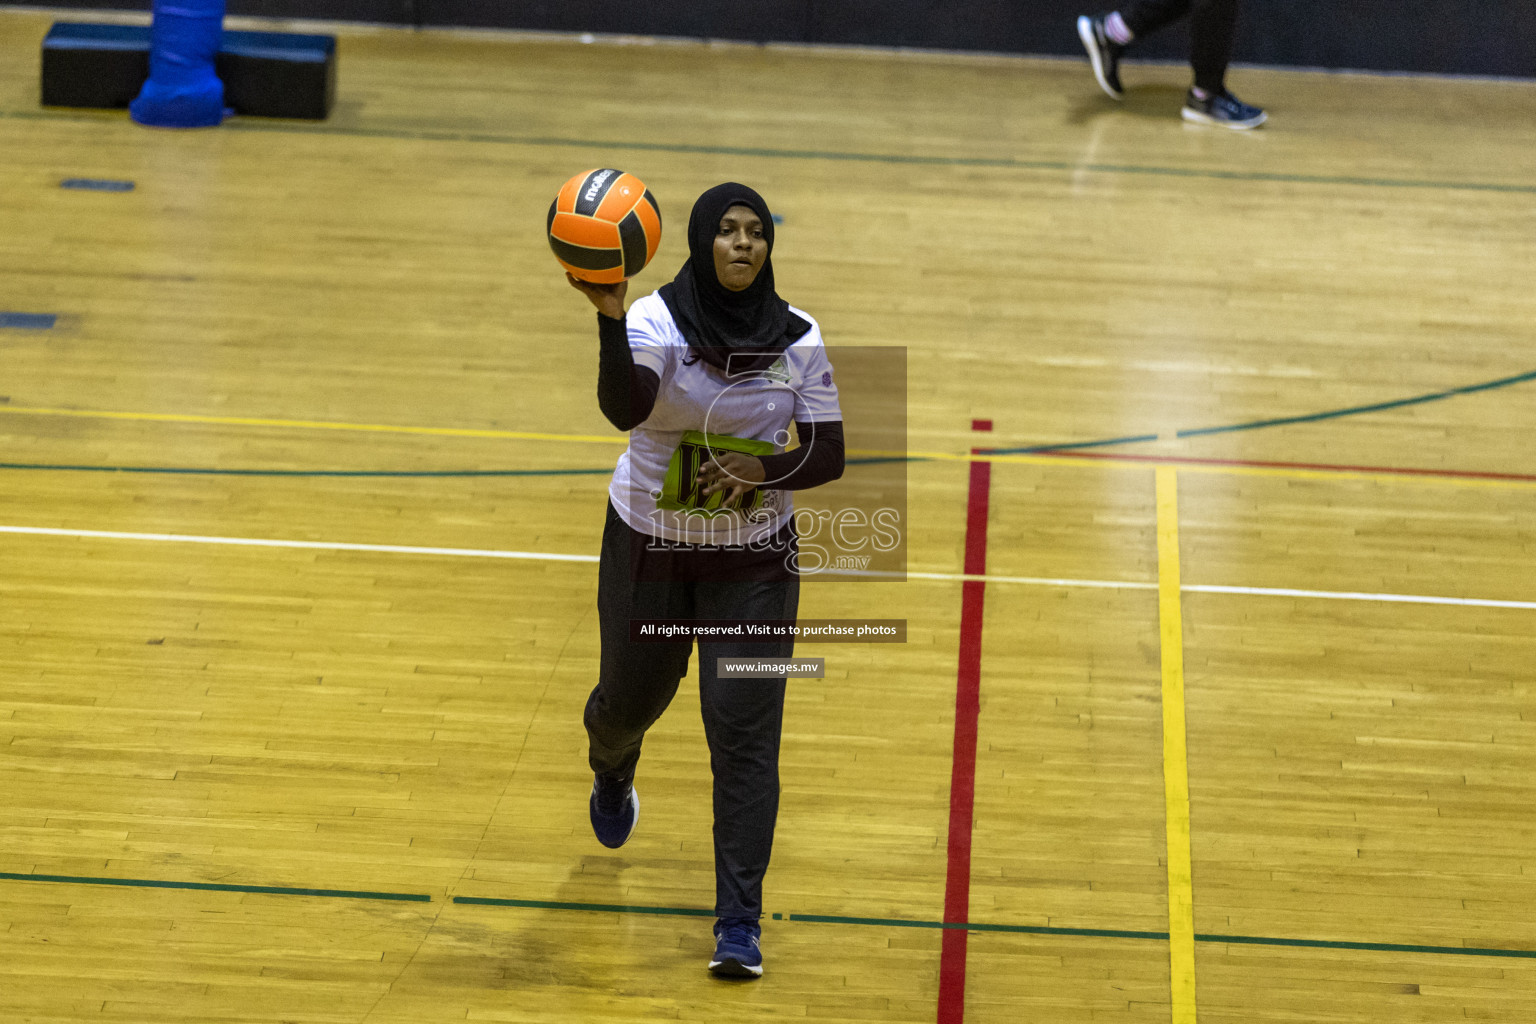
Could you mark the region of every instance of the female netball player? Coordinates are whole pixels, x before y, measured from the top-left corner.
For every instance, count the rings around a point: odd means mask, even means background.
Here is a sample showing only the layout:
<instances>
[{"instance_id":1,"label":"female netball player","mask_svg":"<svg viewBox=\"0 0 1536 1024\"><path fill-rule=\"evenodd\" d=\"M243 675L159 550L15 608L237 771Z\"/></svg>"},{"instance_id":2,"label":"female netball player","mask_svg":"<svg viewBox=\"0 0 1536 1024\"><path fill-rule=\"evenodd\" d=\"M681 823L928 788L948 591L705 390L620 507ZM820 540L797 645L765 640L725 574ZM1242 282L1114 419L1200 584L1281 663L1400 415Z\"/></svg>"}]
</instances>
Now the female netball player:
<instances>
[{"instance_id":1,"label":"female netball player","mask_svg":"<svg viewBox=\"0 0 1536 1024\"><path fill-rule=\"evenodd\" d=\"M633 782L645 732L667 707L688 667L693 637L658 642L634 636L631 621L644 619L794 622L798 605L797 550L789 492L839 478L845 465L841 410L817 323L776 295L772 269L773 219L763 198L746 186L728 182L706 191L695 204L688 225L689 258L672 282L624 310L626 284L598 285L568 277L597 306L599 330L598 404L612 424L631 433L612 479L599 567L600 673L584 714L595 781L588 808L598 841L613 849L623 845L635 828L640 806ZM706 641L699 640L700 699L713 776L717 945L708 968L722 976L752 978L763 974L759 919L779 800L778 759L786 679L722 678L716 667L720 658L788 658L794 642ZM791 422L801 447L785 453Z\"/></svg>"}]
</instances>

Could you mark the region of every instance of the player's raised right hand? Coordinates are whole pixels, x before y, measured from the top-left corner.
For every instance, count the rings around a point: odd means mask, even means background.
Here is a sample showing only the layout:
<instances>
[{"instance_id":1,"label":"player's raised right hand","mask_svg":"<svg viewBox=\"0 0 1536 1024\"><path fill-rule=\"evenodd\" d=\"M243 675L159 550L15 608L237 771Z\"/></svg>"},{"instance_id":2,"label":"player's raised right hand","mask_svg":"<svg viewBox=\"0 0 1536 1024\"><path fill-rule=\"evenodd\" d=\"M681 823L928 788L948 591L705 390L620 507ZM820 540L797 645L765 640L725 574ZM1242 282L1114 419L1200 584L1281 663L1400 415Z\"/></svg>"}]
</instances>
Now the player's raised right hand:
<instances>
[{"instance_id":1,"label":"player's raised right hand","mask_svg":"<svg viewBox=\"0 0 1536 1024\"><path fill-rule=\"evenodd\" d=\"M612 284L598 284L584 281L567 272L566 277L571 286L584 293L601 314L616 319L623 319L625 315L624 302L627 292L627 280Z\"/></svg>"}]
</instances>

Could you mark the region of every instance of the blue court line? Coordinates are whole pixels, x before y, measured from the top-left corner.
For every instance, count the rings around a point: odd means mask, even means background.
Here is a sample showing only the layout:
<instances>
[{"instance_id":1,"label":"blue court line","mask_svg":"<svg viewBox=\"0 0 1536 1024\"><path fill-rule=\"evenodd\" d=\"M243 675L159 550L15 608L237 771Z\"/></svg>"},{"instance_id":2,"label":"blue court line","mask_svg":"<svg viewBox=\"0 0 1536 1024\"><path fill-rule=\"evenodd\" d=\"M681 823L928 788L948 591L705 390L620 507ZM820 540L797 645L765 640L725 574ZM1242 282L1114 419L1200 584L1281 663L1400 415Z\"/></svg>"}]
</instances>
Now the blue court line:
<instances>
[{"instance_id":1,"label":"blue court line","mask_svg":"<svg viewBox=\"0 0 1536 1024\"><path fill-rule=\"evenodd\" d=\"M1192 437L1245 431L1278 426L1315 422L1417 405L1463 395L1493 390L1536 380L1536 370L1493 380L1408 398L1295 416L1272 418L1222 426L1179 430L1175 436L1180 439ZM1068 444L1052 444L1010 448L996 448L978 449L979 453L995 455L1044 453L1158 440L1158 435L1139 436Z\"/></svg>"},{"instance_id":2,"label":"blue court line","mask_svg":"<svg viewBox=\"0 0 1536 1024\"><path fill-rule=\"evenodd\" d=\"M11 328L41 330L51 329L56 325L58 317L54 314L46 314L11 312L0 312L0 328Z\"/></svg>"},{"instance_id":3,"label":"blue court line","mask_svg":"<svg viewBox=\"0 0 1536 1024\"><path fill-rule=\"evenodd\" d=\"M113 192L126 192L133 191L135 187L135 182L123 180L77 178L70 178L62 181L60 187L65 189Z\"/></svg>"},{"instance_id":4,"label":"blue court line","mask_svg":"<svg viewBox=\"0 0 1536 1024\"><path fill-rule=\"evenodd\" d=\"M431 896L426 894L381 892L190 882L139 879L69 876L0 872L0 879L8 880L71 884L103 885L128 887L229 892L394 901L431 902Z\"/></svg>"},{"instance_id":5,"label":"blue court line","mask_svg":"<svg viewBox=\"0 0 1536 1024\"><path fill-rule=\"evenodd\" d=\"M911 919L772 913L772 919L793 922L929 929L1071 937L1110 938L1168 941L1169 932L999 924L972 922L959 923ZM1197 933L1194 938L1199 942L1310 948L1536 959L1536 950L1528 950L1264 937ZM565 902L454 896L451 901L457 904L629 914L713 917L715 912L706 909Z\"/></svg>"},{"instance_id":6,"label":"blue court line","mask_svg":"<svg viewBox=\"0 0 1536 1024\"><path fill-rule=\"evenodd\" d=\"M1033 160L1003 157L974 157L697 145L626 140L600 140L546 136L501 135L489 133L301 126L236 120L224 125L230 131L393 139L413 141L450 142L745 157L924 166L987 167L1008 170L1036 170L1319 185L1338 185L1383 188L1444 190L1536 195L1536 184L1295 174L1255 171L1239 171L1147 165L1085 163L1055 160ZM0 117L34 120L83 120L81 116L27 111L0 111Z\"/></svg>"}]
</instances>

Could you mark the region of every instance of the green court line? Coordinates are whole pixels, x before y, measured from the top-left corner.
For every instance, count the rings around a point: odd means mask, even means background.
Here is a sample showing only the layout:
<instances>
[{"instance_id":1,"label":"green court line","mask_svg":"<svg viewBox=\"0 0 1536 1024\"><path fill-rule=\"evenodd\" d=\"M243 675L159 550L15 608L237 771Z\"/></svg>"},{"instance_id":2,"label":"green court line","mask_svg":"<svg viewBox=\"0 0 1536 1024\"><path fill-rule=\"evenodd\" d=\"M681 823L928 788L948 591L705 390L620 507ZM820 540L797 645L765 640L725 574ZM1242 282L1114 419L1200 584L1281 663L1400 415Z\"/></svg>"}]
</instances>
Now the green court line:
<instances>
[{"instance_id":1,"label":"green court line","mask_svg":"<svg viewBox=\"0 0 1536 1024\"><path fill-rule=\"evenodd\" d=\"M565 468L517 470L378 471L366 470L304 470L174 467L9 463L0 462L0 470L122 473L262 477L393 478L469 478L528 477L591 475L611 475L614 468ZM922 457L871 457L845 460L847 466L898 462L929 461Z\"/></svg>"},{"instance_id":2,"label":"green court line","mask_svg":"<svg viewBox=\"0 0 1536 1024\"><path fill-rule=\"evenodd\" d=\"M1011 448L978 448L976 453L986 455L1027 454L1048 454L1056 452L1148 442L1159 441L1159 434L1144 434L1091 441L1057 444L1050 444Z\"/></svg>"},{"instance_id":3,"label":"green court line","mask_svg":"<svg viewBox=\"0 0 1536 1024\"><path fill-rule=\"evenodd\" d=\"M645 142L634 140L599 140L550 136L524 136L488 133L379 128L302 127L290 124L236 120L225 123L226 130L301 135L309 135L585 149L902 165L972 167L1243 181L1406 189L1426 189L1536 195L1536 184L1330 175L1317 175L1127 164L1085 163L1060 160L1032 160L1019 158L950 156ZM0 116L24 120L85 121L104 119L43 112L3 111Z\"/></svg>"},{"instance_id":4,"label":"green court line","mask_svg":"<svg viewBox=\"0 0 1536 1024\"><path fill-rule=\"evenodd\" d=\"M103 885L136 888L187 890L411 902L432 902L428 894L229 884L0 872L0 879L59 884ZM977 922L957 923L910 919L774 913L772 919L792 922L931 929L962 929L968 931L1070 937L1110 938L1167 941L1168 932L998 924ZM1196 933L1197 942L1347 950L1536 959L1536 950L1384 943ZM451 902L458 904L536 909L713 918L714 910L699 908L587 903L481 897L453 896Z\"/></svg>"},{"instance_id":5,"label":"green court line","mask_svg":"<svg viewBox=\"0 0 1536 1024\"><path fill-rule=\"evenodd\" d=\"M1288 417L1272 418L1214 427L1179 430L1175 436L1180 439L1192 437L1245 431L1294 424L1315 422L1417 405L1458 396L1497 389L1536 380L1536 370L1515 375L1408 398ZM1087 442L1007 448L979 449L980 453L996 455L1017 454L1047 454L1058 451L1143 442L1159 440L1157 435L1142 435Z\"/></svg>"},{"instance_id":6,"label":"green court line","mask_svg":"<svg viewBox=\"0 0 1536 1024\"><path fill-rule=\"evenodd\" d=\"M515 477L593 475L612 473L612 468L571 468L540 470L425 471L277 470L170 467L100 466L85 465L0 463L0 470L36 470L162 474L289 477L367 477L392 478ZM1412 397L1293 416L1271 418L1212 427L1178 430L1174 436L1180 439L1317 422L1425 404L1454 397L1485 392L1536 380L1536 370ZM1002 448L981 448L976 451L984 455L1043 454L1157 441L1157 434L1142 434L1090 441ZM847 458L847 466L928 461L921 456Z\"/></svg>"},{"instance_id":7,"label":"green court line","mask_svg":"<svg viewBox=\"0 0 1536 1024\"><path fill-rule=\"evenodd\" d=\"M709 917L715 917L713 910L689 908L554 902L550 901L488 898L455 896L452 901L459 904L516 907L523 908L588 911L612 913Z\"/></svg>"},{"instance_id":8,"label":"green court line","mask_svg":"<svg viewBox=\"0 0 1536 1024\"><path fill-rule=\"evenodd\" d=\"M1410 398L1317 413L1255 421L1231 425L1178 431L1176 437L1182 438L1243 431L1292 424L1313 422L1416 405L1462 395L1491 390L1529 381L1536 380L1536 370L1508 377Z\"/></svg>"},{"instance_id":9,"label":"green court line","mask_svg":"<svg viewBox=\"0 0 1536 1024\"><path fill-rule=\"evenodd\" d=\"M1168 941L1169 932L997 924L975 922L957 923L928 920L774 913L771 919L793 922L930 929L1072 937L1109 938ZM1242 936L1195 933L1196 942L1312 948L1536 959L1536 950L1525 950L1285 938L1281 937ZM462 904L576 911L714 917L714 911L705 909L601 904L454 896L452 902Z\"/></svg>"},{"instance_id":10,"label":"green court line","mask_svg":"<svg viewBox=\"0 0 1536 1024\"><path fill-rule=\"evenodd\" d=\"M396 901L431 902L431 895L424 894L379 892L191 882L140 879L50 875L0 872L0 879L22 881L167 889L231 892L263 894Z\"/></svg>"},{"instance_id":11,"label":"green court line","mask_svg":"<svg viewBox=\"0 0 1536 1024\"><path fill-rule=\"evenodd\" d=\"M1345 185L1390 188L1410 188L1536 194L1536 184L1483 183L1421 179L1399 179L1186 168L1150 165L1083 163L1055 160L852 152L848 151L700 145L676 143L652 143L629 140L592 140L575 138L416 131L392 129L295 129L288 126L233 122L228 126L240 130L349 135L428 141L454 141L528 146L674 153L683 154L927 166L986 167L1002 169L1037 170L1307 184Z\"/></svg>"},{"instance_id":12,"label":"green court line","mask_svg":"<svg viewBox=\"0 0 1536 1024\"><path fill-rule=\"evenodd\" d=\"M175 467L108 466L48 464L0 463L0 470L17 470L162 474L273 477L410 478L473 477L526 477L612 474L613 467L587 469L571 468L538 470L430 471L303 470Z\"/></svg>"}]
</instances>

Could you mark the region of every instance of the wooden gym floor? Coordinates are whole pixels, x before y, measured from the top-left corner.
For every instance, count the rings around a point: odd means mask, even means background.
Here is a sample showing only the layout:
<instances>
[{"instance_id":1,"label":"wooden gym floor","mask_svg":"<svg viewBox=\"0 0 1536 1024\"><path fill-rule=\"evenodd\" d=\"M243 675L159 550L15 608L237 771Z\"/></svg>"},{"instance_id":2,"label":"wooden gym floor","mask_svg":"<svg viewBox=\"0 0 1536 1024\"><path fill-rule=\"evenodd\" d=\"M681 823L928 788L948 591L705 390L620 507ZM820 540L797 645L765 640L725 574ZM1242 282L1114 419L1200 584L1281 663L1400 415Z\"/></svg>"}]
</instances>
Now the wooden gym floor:
<instances>
[{"instance_id":1,"label":"wooden gym floor","mask_svg":"<svg viewBox=\"0 0 1536 1024\"><path fill-rule=\"evenodd\" d=\"M1273 118L1250 135L1188 128L1177 119L1184 69L1132 65L1124 105L1100 96L1083 62L342 29L339 108L325 124L242 121L199 133L143 130L119 113L40 109L36 60L49 15L0 13L0 1011L24 1022L885 1021L1528 1022L1536 1009L1536 290L1536 84L1237 70L1232 84ZM545 207L561 180L598 164L637 172L659 196L669 233L635 296L670 279L692 197L720 179L754 183L783 217L776 262L781 293L819 317L833 346L900 346L908 359L908 581L807 584L806 616L906 618L906 645L801 645L830 671L790 686L779 835L766 893L766 978L743 987L706 976L712 885L707 759L689 684L646 742L641 829L620 853L590 838L581 710L597 661L593 573L608 470L620 445L595 408L592 313L561 279L542 239ZM133 182L131 192L60 187L66 178Z\"/></svg>"}]
</instances>

